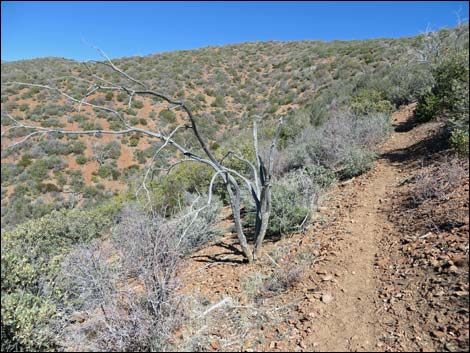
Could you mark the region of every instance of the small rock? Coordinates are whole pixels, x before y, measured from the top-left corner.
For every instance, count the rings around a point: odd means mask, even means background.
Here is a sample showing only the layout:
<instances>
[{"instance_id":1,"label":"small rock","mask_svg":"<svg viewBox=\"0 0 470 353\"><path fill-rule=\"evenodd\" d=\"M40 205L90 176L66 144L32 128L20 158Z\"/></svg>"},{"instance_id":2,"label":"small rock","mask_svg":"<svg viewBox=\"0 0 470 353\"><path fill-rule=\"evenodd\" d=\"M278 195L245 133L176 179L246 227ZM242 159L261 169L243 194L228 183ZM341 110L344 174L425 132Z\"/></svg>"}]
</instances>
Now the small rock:
<instances>
[{"instance_id":1,"label":"small rock","mask_svg":"<svg viewBox=\"0 0 470 353\"><path fill-rule=\"evenodd\" d=\"M387 264L387 260L386 259L382 259L380 260L379 260L376 262L377 266L381 268L385 268Z\"/></svg>"},{"instance_id":2,"label":"small rock","mask_svg":"<svg viewBox=\"0 0 470 353\"><path fill-rule=\"evenodd\" d=\"M326 293L322 295L321 300L323 303L327 304L333 301L333 297L330 293Z\"/></svg>"},{"instance_id":3,"label":"small rock","mask_svg":"<svg viewBox=\"0 0 470 353\"><path fill-rule=\"evenodd\" d=\"M443 331L435 330L431 332L431 335L437 338L440 338L444 336L446 334Z\"/></svg>"},{"instance_id":4,"label":"small rock","mask_svg":"<svg viewBox=\"0 0 470 353\"><path fill-rule=\"evenodd\" d=\"M210 344L211 348L215 349L213 350L218 350L220 349L220 345L219 342L215 341L212 341Z\"/></svg>"},{"instance_id":5,"label":"small rock","mask_svg":"<svg viewBox=\"0 0 470 353\"><path fill-rule=\"evenodd\" d=\"M322 281L331 281L333 280L333 276L331 275L327 275L323 277L322 276Z\"/></svg>"},{"instance_id":6,"label":"small rock","mask_svg":"<svg viewBox=\"0 0 470 353\"><path fill-rule=\"evenodd\" d=\"M69 321L73 323L77 322L80 323L84 322L87 318L88 317L86 313L76 312L75 312L69 317Z\"/></svg>"}]
</instances>

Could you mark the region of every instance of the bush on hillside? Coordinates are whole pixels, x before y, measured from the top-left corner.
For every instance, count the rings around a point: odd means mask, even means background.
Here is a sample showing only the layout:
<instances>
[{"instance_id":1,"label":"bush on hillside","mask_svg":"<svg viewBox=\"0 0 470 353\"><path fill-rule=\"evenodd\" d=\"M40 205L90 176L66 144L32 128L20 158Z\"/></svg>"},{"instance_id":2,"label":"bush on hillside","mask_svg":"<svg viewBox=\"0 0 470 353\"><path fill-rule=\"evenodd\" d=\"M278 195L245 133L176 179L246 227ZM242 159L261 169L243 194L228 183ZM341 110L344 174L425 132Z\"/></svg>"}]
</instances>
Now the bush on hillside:
<instances>
[{"instance_id":1,"label":"bush on hillside","mask_svg":"<svg viewBox=\"0 0 470 353\"><path fill-rule=\"evenodd\" d=\"M277 172L282 174L290 170L312 165L319 165L336 172L341 178L345 178L357 175L369 169L375 157L374 151L379 143L383 141L389 132L390 124L388 114L378 114L365 117L358 117L353 114L345 112L339 112L319 127L309 126L286 148L280 152L280 157L276 167Z\"/></svg>"},{"instance_id":2,"label":"bush on hillside","mask_svg":"<svg viewBox=\"0 0 470 353\"><path fill-rule=\"evenodd\" d=\"M315 177L315 173L308 169L303 169L289 173L274 183L271 190L272 194L272 206L270 220L268 226L268 234L285 234L299 230L301 226L306 224L310 217L313 210L317 203L320 194L323 188L317 181Z\"/></svg>"},{"instance_id":3,"label":"bush on hillside","mask_svg":"<svg viewBox=\"0 0 470 353\"><path fill-rule=\"evenodd\" d=\"M416 118L418 122L425 122L439 117L444 119L448 130L450 134L450 142L453 147L461 153L468 154L469 118L469 76L468 55L461 53L450 57L435 68L434 72L435 83L430 92L426 93L420 98L415 113Z\"/></svg>"},{"instance_id":4,"label":"bush on hillside","mask_svg":"<svg viewBox=\"0 0 470 353\"><path fill-rule=\"evenodd\" d=\"M65 293L57 288L58 283L55 279L60 272L60 264L66 254L74 244L86 242L94 238L101 236L103 232L109 228L117 211L120 207L119 202L112 202L106 205L88 211L72 210L56 211L42 218L30 221L18 226L14 229L2 232L1 276L2 304L2 325L1 329L2 341L2 350L31 351L38 351L56 349L59 343L57 338L60 328L56 326L60 313L57 304L66 300Z\"/></svg>"}]
</instances>

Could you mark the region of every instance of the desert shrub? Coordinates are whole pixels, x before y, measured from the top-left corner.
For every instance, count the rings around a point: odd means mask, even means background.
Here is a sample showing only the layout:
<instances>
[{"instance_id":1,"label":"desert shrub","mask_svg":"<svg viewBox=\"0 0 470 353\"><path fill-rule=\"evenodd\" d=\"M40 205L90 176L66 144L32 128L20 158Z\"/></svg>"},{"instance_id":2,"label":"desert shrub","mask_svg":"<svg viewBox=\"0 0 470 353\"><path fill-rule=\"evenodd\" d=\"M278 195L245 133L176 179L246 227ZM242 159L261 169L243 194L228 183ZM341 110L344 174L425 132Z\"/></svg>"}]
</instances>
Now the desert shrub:
<instances>
[{"instance_id":1,"label":"desert shrub","mask_svg":"<svg viewBox=\"0 0 470 353\"><path fill-rule=\"evenodd\" d=\"M345 150L345 154L341 157L343 158L342 163L345 166L337 172L340 179L346 179L354 177L362 174L367 171L371 168L373 163L376 158L376 153L374 152L359 146L351 146L351 148Z\"/></svg>"},{"instance_id":2,"label":"desert shrub","mask_svg":"<svg viewBox=\"0 0 470 353\"><path fill-rule=\"evenodd\" d=\"M58 171L63 170L67 168L68 164L64 159L59 157L60 156L51 156L49 157L44 159L46 166L49 170Z\"/></svg>"},{"instance_id":3,"label":"desert shrub","mask_svg":"<svg viewBox=\"0 0 470 353\"><path fill-rule=\"evenodd\" d=\"M86 156L82 155L78 155L77 157L76 155L76 163L80 165L85 165L83 164L87 163L88 159Z\"/></svg>"},{"instance_id":4,"label":"desert shrub","mask_svg":"<svg viewBox=\"0 0 470 353\"><path fill-rule=\"evenodd\" d=\"M208 196L195 196L194 194L186 193L183 201L186 206L182 211L173 217L177 220L177 233L184 235L181 239L181 250L183 254L188 254L194 251L203 245L214 239L219 233L216 229L216 224L218 220L222 203L218 198L213 196L210 204L208 204ZM199 212L193 212L199 210Z\"/></svg>"},{"instance_id":5,"label":"desert shrub","mask_svg":"<svg viewBox=\"0 0 470 353\"><path fill-rule=\"evenodd\" d=\"M114 97L114 93L112 91L108 91L105 95L106 102L107 101L111 101Z\"/></svg>"},{"instance_id":6,"label":"desert shrub","mask_svg":"<svg viewBox=\"0 0 470 353\"><path fill-rule=\"evenodd\" d=\"M27 112L25 111L29 110L29 105L25 103L23 105L22 103L19 107L19 110L23 112Z\"/></svg>"},{"instance_id":7,"label":"desert shrub","mask_svg":"<svg viewBox=\"0 0 470 353\"><path fill-rule=\"evenodd\" d=\"M166 210L165 213L170 214L175 212L185 197L186 192L193 193L205 194L209 185L212 170L207 166L203 164L195 162L187 162L174 167L169 175L163 175L150 184L151 188L151 192L152 202L155 208L161 210Z\"/></svg>"},{"instance_id":8,"label":"desert shrub","mask_svg":"<svg viewBox=\"0 0 470 353\"><path fill-rule=\"evenodd\" d=\"M30 177L36 181L41 181L47 178L48 176L48 167L45 161L43 160L36 160L29 166L27 170L28 170Z\"/></svg>"},{"instance_id":9,"label":"desert shrub","mask_svg":"<svg viewBox=\"0 0 470 353\"><path fill-rule=\"evenodd\" d=\"M172 123L176 122L176 116L174 112L170 110L163 110L159 113L159 117L165 122L168 123Z\"/></svg>"},{"instance_id":10,"label":"desert shrub","mask_svg":"<svg viewBox=\"0 0 470 353\"><path fill-rule=\"evenodd\" d=\"M113 218L120 206L119 202L114 201L100 207L88 211L70 210L55 211L48 215L36 220L29 221L13 229L1 233L2 252L1 256L2 326L2 348L6 350L31 351L57 349L59 344L57 339L60 328L57 324L60 314L57 304L65 299L65 293L58 290L56 278L60 271L60 264L66 254L76 242L84 242L99 236L112 224Z\"/></svg>"},{"instance_id":11,"label":"desert shrub","mask_svg":"<svg viewBox=\"0 0 470 353\"><path fill-rule=\"evenodd\" d=\"M97 143L92 146L94 156L100 165L109 159L114 160L119 159L121 152L121 146L119 141L111 141L111 142L104 144Z\"/></svg>"},{"instance_id":12,"label":"desert shrub","mask_svg":"<svg viewBox=\"0 0 470 353\"><path fill-rule=\"evenodd\" d=\"M439 105L438 99L433 93L427 93L420 97L417 107L414 113L417 121L422 123L427 122L433 119L438 111Z\"/></svg>"},{"instance_id":13,"label":"desert shrub","mask_svg":"<svg viewBox=\"0 0 470 353\"><path fill-rule=\"evenodd\" d=\"M29 155L26 153L21 156L20 160L17 165L22 168L26 168L27 167L33 162Z\"/></svg>"},{"instance_id":14,"label":"desert shrub","mask_svg":"<svg viewBox=\"0 0 470 353\"><path fill-rule=\"evenodd\" d=\"M144 107L144 105L142 101L135 99L132 102L132 104L133 108L140 109Z\"/></svg>"},{"instance_id":15,"label":"desert shrub","mask_svg":"<svg viewBox=\"0 0 470 353\"><path fill-rule=\"evenodd\" d=\"M82 141L77 141L79 140L75 141L70 141L67 145L67 154L73 153L76 154L83 154L86 148L86 144Z\"/></svg>"},{"instance_id":16,"label":"desert shrub","mask_svg":"<svg viewBox=\"0 0 470 353\"><path fill-rule=\"evenodd\" d=\"M452 129L451 135L450 138L450 144L453 149L458 153L462 155L467 155L468 157L469 151L469 132L464 130L465 129L460 129L456 128L458 129Z\"/></svg>"},{"instance_id":17,"label":"desert shrub","mask_svg":"<svg viewBox=\"0 0 470 353\"><path fill-rule=\"evenodd\" d=\"M7 185L11 183L14 179L17 176L22 172L23 168L24 167L20 166L10 163L1 163L1 181L2 185Z\"/></svg>"},{"instance_id":18,"label":"desert shrub","mask_svg":"<svg viewBox=\"0 0 470 353\"><path fill-rule=\"evenodd\" d=\"M55 184L49 183L42 183L39 185L41 192L56 192L60 191L60 187L59 189Z\"/></svg>"},{"instance_id":19,"label":"desert shrub","mask_svg":"<svg viewBox=\"0 0 470 353\"><path fill-rule=\"evenodd\" d=\"M466 115L468 120L468 92L469 78L468 55L462 54L457 54L450 57L439 65L432 71L435 79L435 83L430 92L426 94L418 101L418 105L415 113L417 120L423 122L431 120L440 114L450 117L457 115Z\"/></svg>"},{"instance_id":20,"label":"desert shrub","mask_svg":"<svg viewBox=\"0 0 470 353\"><path fill-rule=\"evenodd\" d=\"M380 91L373 90L369 90L365 89L359 91L352 99L350 104L351 108L355 114L360 116L365 115L380 113L391 113L393 109L392 105L389 101L384 98Z\"/></svg>"},{"instance_id":21,"label":"desert shrub","mask_svg":"<svg viewBox=\"0 0 470 353\"><path fill-rule=\"evenodd\" d=\"M468 54L464 53L459 53L451 56L445 60L435 68L433 72L435 79L435 83L430 92L423 95L419 101L415 112L415 116L418 122L424 122L429 121L438 117L443 118L446 122L446 126L450 136L450 142L453 148L459 152L468 155L469 118L469 77Z\"/></svg>"},{"instance_id":22,"label":"desert shrub","mask_svg":"<svg viewBox=\"0 0 470 353\"><path fill-rule=\"evenodd\" d=\"M84 181L83 177L82 172L81 170L68 170L67 173L69 174L70 178L70 185L74 191L80 191L81 189L84 185Z\"/></svg>"},{"instance_id":23,"label":"desert shrub","mask_svg":"<svg viewBox=\"0 0 470 353\"><path fill-rule=\"evenodd\" d=\"M213 107L217 107L221 108L225 107L225 100L223 96L219 95L217 95L215 99L212 103L211 106Z\"/></svg>"},{"instance_id":24,"label":"desert shrub","mask_svg":"<svg viewBox=\"0 0 470 353\"><path fill-rule=\"evenodd\" d=\"M298 112L288 114L284 119L284 121L279 137L278 143L280 148L284 148L302 132L309 122L309 117L308 112L302 111L296 111Z\"/></svg>"},{"instance_id":25,"label":"desert shrub","mask_svg":"<svg viewBox=\"0 0 470 353\"><path fill-rule=\"evenodd\" d=\"M125 110L126 114L127 114L131 116L135 116L139 113L137 111L132 108L128 108Z\"/></svg>"},{"instance_id":26,"label":"desert shrub","mask_svg":"<svg viewBox=\"0 0 470 353\"><path fill-rule=\"evenodd\" d=\"M205 103L206 102L205 97L203 94L200 93L196 95L195 99L196 99L200 101Z\"/></svg>"},{"instance_id":27,"label":"desert shrub","mask_svg":"<svg viewBox=\"0 0 470 353\"><path fill-rule=\"evenodd\" d=\"M171 219L167 219L157 214L147 214L136 205L130 205L125 207L120 215L120 222L114 229L107 248L97 242L79 246L68 256L63 268L61 277L65 288L71 288L72 295L69 302L68 313L78 311L88 315L101 309L106 314L97 317L82 330L72 337L66 337L72 345L103 351L166 351L171 343L173 331L180 323L183 318L182 298L177 293L178 285L176 273L183 253L197 244L195 235L204 229L209 230L206 217L198 224L188 217L186 212ZM213 223L214 215L208 217Z\"/></svg>"},{"instance_id":28,"label":"desert shrub","mask_svg":"<svg viewBox=\"0 0 470 353\"><path fill-rule=\"evenodd\" d=\"M134 135L132 135L129 139L129 146L134 147L136 147L138 145L140 137L136 134Z\"/></svg>"},{"instance_id":29,"label":"desert shrub","mask_svg":"<svg viewBox=\"0 0 470 353\"><path fill-rule=\"evenodd\" d=\"M65 127L65 123L64 125L58 118L52 117L44 117L47 119L45 119L39 124L43 127L52 127L61 128Z\"/></svg>"},{"instance_id":30,"label":"desert shrub","mask_svg":"<svg viewBox=\"0 0 470 353\"><path fill-rule=\"evenodd\" d=\"M300 280L302 273L302 268L299 266L289 266L285 267L277 267L270 275L266 275L256 272L248 276L241 277L241 285L244 293L249 299L258 301L264 298L271 297L277 295L290 289Z\"/></svg>"},{"instance_id":31,"label":"desert shrub","mask_svg":"<svg viewBox=\"0 0 470 353\"><path fill-rule=\"evenodd\" d=\"M106 163L108 164L101 164L97 172L97 173L101 178L105 179L110 177L114 180L117 180L120 175L120 173L115 165Z\"/></svg>"},{"instance_id":32,"label":"desert shrub","mask_svg":"<svg viewBox=\"0 0 470 353\"><path fill-rule=\"evenodd\" d=\"M434 170L425 169L422 171L414 175L409 181L413 181L412 194L413 204L416 206L430 199L445 200L449 198L453 190L462 183L468 173L467 168L457 159L443 162Z\"/></svg>"},{"instance_id":33,"label":"desert shrub","mask_svg":"<svg viewBox=\"0 0 470 353\"><path fill-rule=\"evenodd\" d=\"M433 76L429 67L425 65L400 64L392 67L390 73L381 79L387 83L381 91L386 99L397 107L416 101L417 99L431 88L433 84Z\"/></svg>"},{"instance_id":34,"label":"desert shrub","mask_svg":"<svg viewBox=\"0 0 470 353\"><path fill-rule=\"evenodd\" d=\"M322 188L310 174L308 170L298 170L288 174L274 183L272 187L272 204L271 215L268 227L268 234L284 234L295 231L308 220L313 209L316 204Z\"/></svg>"},{"instance_id":35,"label":"desert shrub","mask_svg":"<svg viewBox=\"0 0 470 353\"><path fill-rule=\"evenodd\" d=\"M274 294L278 294L286 291L290 289L299 281L302 274L302 268L299 266L294 266L290 267L281 267L276 269L269 277L265 278L264 283L264 292L270 292Z\"/></svg>"},{"instance_id":36,"label":"desert shrub","mask_svg":"<svg viewBox=\"0 0 470 353\"><path fill-rule=\"evenodd\" d=\"M371 166L375 156L374 151L379 143L385 139L390 127L389 116L385 114L378 114L365 117L358 117L352 113L340 112L332 117L322 125L318 127L312 126L307 127L295 141L282 151L279 163L276 168L278 172L282 173L289 170L311 165L319 165L334 171L344 178L357 175L365 171Z\"/></svg>"}]
</instances>

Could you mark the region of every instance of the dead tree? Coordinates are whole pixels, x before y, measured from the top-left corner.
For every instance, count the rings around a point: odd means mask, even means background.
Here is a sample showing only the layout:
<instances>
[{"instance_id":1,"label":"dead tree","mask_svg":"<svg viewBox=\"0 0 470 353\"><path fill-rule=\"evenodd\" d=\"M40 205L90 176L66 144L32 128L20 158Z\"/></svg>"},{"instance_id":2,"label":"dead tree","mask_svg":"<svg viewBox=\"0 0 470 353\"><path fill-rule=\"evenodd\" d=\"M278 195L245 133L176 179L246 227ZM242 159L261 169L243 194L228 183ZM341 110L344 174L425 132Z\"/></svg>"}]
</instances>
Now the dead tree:
<instances>
[{"instance_id":1,"label":"dead tree","mask_svg":"<svg viewBox=\"0 0 470 353\"><path fill-rule=\"evenodd\" d=\"M7 113L3 113L12 120L13 125L2 132L2 137L9 137L11 132L21 128L32 132L9 145L7 148L13 148L35 136L47 134L76 135L93 135L104 134L121 135L139 133L160 140L162 144L155 153L148 166L137 194L144 191L150 203L150 193L147 184L152 166L159 152L166 147L173 147L182 157L167 168L168 173L177 164L191 161L205 164L213 169L214 173L210 181L208 203L211 199L213 186L216 178L221 177L228 194L234 221L236 233L242 250L248 262L251 262L260 256L263 241L265 237L270 216L271 202L271 188L275 150L283 122L281 117L278 121L277 129L271 143L267 158L263 159L259 151L258 142L257 124L258 116L253 123L253 144L256 162L254 163L230 150L221 160L217 159L200 132L195 116L188 106L182 101L178 101L160 92L149 89L144 83L135 79L116 66L102 51L98 50L106 60L95 64L105 65L132 83L128 86L116 84L92 74L96 81L86 81L90 85L84 97L80 99L72 96L58 88L49 85L20 82L9 82L2 85L12 85L41 88L58 93L76 106L78 112L82 106L88 106L95 110L101 110L112 114L123 124L124 128L119 130L106 130L102 129L84 130L72 130L49 128L26 124ZM184 124L178 126L168 135L157 128L156 131L141 128L132 124L118 110L102 105L98 105L86 101L93 94L100 92L125 92L129 98L128 104L130 108L133 99L138 96L158 98L170 106L170 109L180 109L186 117ZM248 189L256 206L255 237L255 243L252 250L248 244L242 224L240 211L241 207L241 191L240 182ZM201 147L203 154L199 156L175 141L174 136L180 129L190 129ZM223 160L228 157L237 159L247 164L252 172L250 176L244 175L239 171L227 167L222 164ZM195 218L201 209L194 211ZM72 76L71 78L84 81L83 79Z\"/></svg>"}]
</instances>

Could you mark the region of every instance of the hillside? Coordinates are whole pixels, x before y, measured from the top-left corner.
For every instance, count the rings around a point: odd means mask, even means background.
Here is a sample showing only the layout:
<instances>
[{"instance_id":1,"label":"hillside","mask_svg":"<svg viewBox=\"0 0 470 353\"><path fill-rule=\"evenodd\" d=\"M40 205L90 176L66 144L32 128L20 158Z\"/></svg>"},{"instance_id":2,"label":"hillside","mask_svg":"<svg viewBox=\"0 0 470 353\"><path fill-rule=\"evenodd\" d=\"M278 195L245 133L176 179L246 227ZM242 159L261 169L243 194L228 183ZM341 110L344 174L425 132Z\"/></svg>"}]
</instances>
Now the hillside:
<instances>
[{"instance_id":1,"label":"hillside","mask_svg":"<svg viewBox=\"0 0 470 353\"><path fill-rule=\"evenodd\" d=\"M357 92L371 88L377 89L396 105L402 104L413 98L413 89L427 79L426 72L415 60L412 49L418 46L419 38L405 38L347 42L339 41L326 43L312 41L251 43L173 52L143 57L135 57L116 60L116 65L137 79L172 97L185 100L197 116L204 135L211 141L213 147L228 146L250 126L253 116L259 114L274 122L281 114L298 121L299 112L307 111L308 119L314 121L324 121L329 104L343 105ZM132 179L152 156L156 144L143 136L83 136L66 140L50 135L41 137L38 142L28 141L23 148L4 149L12 140L2 137L2 224L18 224L24 220L49 213L53 208L58 209L76 204L89 205L127 189ZM73 97L82 99L90 84L79 80L92 80L91 74L117 82L124 82L112 70L97 64L89 64L89 69L78 62L54 58L2 63L2 110L31 124L38 124L43 127L116 129L120 127L114 116L101 111L94 113L91 107L82 106L79 112L63 98L39 88L4 84L14 81L47 84L63 89ZM108 105L122 110L132 123L142 127L152 127L153 123L170 131L183 118L179 112L167 110L165 105L153 99L134 99L130 109L125 94L103 95L91 94L86 100L93 103ZM12 121L2 115L2 131L8 128ZM15 136L20 137L27 132L18 130ZM106 148L95 146L106 144Z\"/></svg>"},{"instance_id":2,"label":"hillside","mask_svg":"<svg viewBox=\"0 0 470 353\"><path fill-rule=\"evenodd\" d=\"M87 63L51 58L2 63L2 163L1 167L2 215L2 351L468 351L468 246L469 60L468 23L458 27L409 38L356 41L257 42Z\"/></svg>"}]
</instances>

